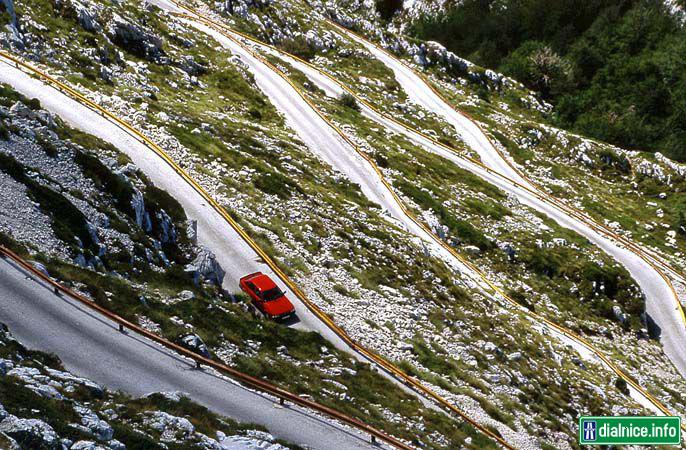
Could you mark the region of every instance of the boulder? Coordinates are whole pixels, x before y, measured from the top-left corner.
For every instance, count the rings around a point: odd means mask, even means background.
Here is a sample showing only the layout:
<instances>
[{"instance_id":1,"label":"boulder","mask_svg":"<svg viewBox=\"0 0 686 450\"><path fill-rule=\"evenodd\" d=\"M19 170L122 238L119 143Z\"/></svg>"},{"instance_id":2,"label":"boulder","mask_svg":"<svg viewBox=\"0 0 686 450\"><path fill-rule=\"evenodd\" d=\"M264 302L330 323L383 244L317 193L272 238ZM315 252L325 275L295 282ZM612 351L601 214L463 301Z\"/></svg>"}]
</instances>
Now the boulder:
<instances>
[{"instance_id":1,"label":"boulder","mask_svg":"<svg viewBox=\"0 0 686 450\"><path fill-rule=\"evenodd\" d=\"M150 414L145 420L146 425L156 430L167 439L171 438L178 439L183 439L192 436L195 432L195 428L189 420L185 418L172 415L165 412L155 411Z\"/></svg>"},{"instance_id":2,"label":"boulder","mask_svg":"<svg viewBox=\"0 0 686 450\"><path fill-rule=\"evenodd\" d=\"M169 215L163 210L161 210L155 214L155 216L159 224L160 231L159 238L162 243L175 243L177 239L177 233L174 225Z\"/></svg>"},{"instance_id":3,"label":"boulder","mask_svg":"<svg viewBox=\"0 0 686 450\"><path fill-rule=\"evenodd\" d=\"M477 255L481 253L481 251L479 248L479 247L472 245L466 245L468 246L464 246L463 249L467 254L473 255Z\"/></svg>"},{"instance_id":4,"label":"boulder","mask_svg":"<svg viewBox=\"0 0 686 450\"><path fill-rule=\"evenodd\" d=\"M18 117L31 119L35 119L36 115L33 110L20 101L16 101L10 109L10 114Z\"/></svg>"},{"instance_id":5,"label":"boulder","mask_svg":"<svg viewBox=\"0 0 686 450\"><path fill-rule=\"evenodd\" d=\"M26 448L57 449L59 442L58 436L50 425L38 419L24 419L9 415L0 422L0 433L4 433L16 441L22 443L22 448Z\"/></svg>"},{"instance_id":6,"label":"boulder","mask_svg":"<svg viewBox=\"0 0 686 450\"><path fill-rule=\"evenodd\" d=\"M112 439L114 435L114 430L106 421L102 420L91 410L78 405L74 408L81 417L81 423L90 430L90 431L99 441L108 441Z\"/></svg>"},{"instance_id":7,"label":"boulder","mask_svg":"<svg viewBox=\"0 0 686 450\"><path fill-rule=\"evenodd\" d=\"M188 334L180 339L181 344L188 349L205 357L210 357L210 354L205 344L199 336L195 334Z\"/></svg>"},{"instance_id":8,"label":"boulder","mask_svg":"<svg viewBox=\"0 0 686 450\"><path fill-rule=\"evenodd\" d=\"M193 299L195 296L193 292L189 290L182 290L178 295L179 299L185 301Z\"/></svg>"},{"instance_id":9,"label":"boulder","mask_svg":"<svg viewBox=\"0 0 686 450\"><path fill-rule=\"evenodd\" d=\"M81 3L77 2L72 2L77 15L77 20L84 30L93 32L101 30L101 26L98 20L98 16L96 11L89 8Z\"/></svg>"},{"instance_id":10,"label":"boulder","mask_svg":"<svg viewBox=\"0 0 686 450\"><path fill-rule=\"evenodd\" d=\"M126 450L126 446L124 444L117 440L111 440L108 444L109 449L114 450Z\"/></svg>"},{"instance_id":11,"label":"boulder","mask_svg":"<svg viewBox=\"0 0 686 450\"><path fill-rule=\"evenodd\" d=\"M108 448L100 445L92 441L81 440L73 444L70 448L70 450L108 450Z\"/></svg>"},{"instance_id":12,"label":"boulder","mask_svg":"<svg viewBox=\"0 0 686 450\"><path fill-rule=\"evenodd\" d=\"M202 75L208 72L208 67L195 61L194 56L187 55L183 56L178 64L179 68L185 72L190 76L197 76Z\"/></svg>"},{"instance_id":13,"label":"boulder","mask_svg":"<svg viewBox=\"0 0 686 450\"><path fill-rule=\"evenodd\" d=\"M133 54L150 61L159 62L164 54L162 47L162 38L147 32L137 25L126 21L119 16L115 15L109 23L107 33L111 40L117 45Z\"/></svg>"},{"instance_id":14,"label":"boulder","mask_svg":"<svg viewBox=\"0 0 686 450\"><path fill-rule=\"evenodd\" d=\"M612 306L612 311L614 316L619 322L623 324L627 321L627 317L625 313L624 314L620 306L616 305Z\"/></svg>"},{"instance_id":15,"label":"boulder","mask_svg":"<svg viewBox=\"0 0 686 450\"><path fill-rule=\"evenodd\" d=\"M507 359L510 361L517 361L521 360L522 356L522 353L518 351L517 351L507 355Z\"/></svg>"},{"instance_id":16,"label":"boulder","mask_svg":"<svg viewBox=\"0 0 686 450\"><path fill-rule=\"evenodd\" d=\"M145 204L143 194L139 190L135 189L132 196L131 204L134 211L135 215L136 224L143 229L146 233L150 232L152 228L152 224L149 215L145 209Z\"/></svg>"},{"instance_id":17,"label":"boulder","mask_svg":"<svg viewBox=\"0 0 686 450\"><path fill-rule=\"evenodd\" d=\"M221 285L225 274L224 270L220 266L216 259L215 255L208 249L201 246L195 259L192 263L188 264L185 268L186 273L190 274L196 284L199 284L201 278L206 280L219 286Z\"/></svg>"},{"instance_id":18,"label":"boulder","mask_svg":"<svg viewBox=\"0 0 686 450\"><path fill-rule=\"evenodd\" d=\"M197 222L196 220L188 219L186 222L187 232L187 236L189 240L193 245L197 244Z\"/></svg>"},{"instance_id":19,"label":"boulder","mask_svg":"<svg viewBox=\"0 0 686 450\"><path fill-rule=\"evenodd\" d=\"M47 268L41 263L34 261L29 261L32 266L37 270L47 277L49 277L49 274Z\"/></svg>"}]
</instances>

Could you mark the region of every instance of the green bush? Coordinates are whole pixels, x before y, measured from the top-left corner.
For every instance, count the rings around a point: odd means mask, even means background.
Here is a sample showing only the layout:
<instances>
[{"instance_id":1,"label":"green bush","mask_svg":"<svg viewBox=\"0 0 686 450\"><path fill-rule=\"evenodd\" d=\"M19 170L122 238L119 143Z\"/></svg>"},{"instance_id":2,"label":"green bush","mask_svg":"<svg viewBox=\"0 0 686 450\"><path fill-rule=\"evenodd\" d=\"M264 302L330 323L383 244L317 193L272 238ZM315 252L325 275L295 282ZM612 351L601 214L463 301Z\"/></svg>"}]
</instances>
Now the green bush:
<instances>
[{"instance_id":1,"label":"green bush","mask_svg":"<svg viewBox=\"0 0 686 450\"><path fill-rule=\"evenodd\" d=\"M41 104L38 98L33 98L26 101L25 102L28 107L33 110L40 110L41 108Z\"/></svg>"},{"instance_id":2,"label":"green bush","mask_svg":"<svg viewBox=\"0 0 686 450\"><path fill-rule=\"evenodd\" d=\"M376 10L384 21L389 21L396 13L403 8L403 0L375 0L375 6Z\"/></svg>"},{"instance_id":3,"label":"green bush","mask_svg":"<svg viewBox=\"0 0 686 450\"><path fill-rule=\"evenodd\" d=\"M266 172L256 177L253 184L259 189L267 194L276 195L282 199L286 199L290 198L294 191L303 193L302 189L294 182L287 177L277 172Z\"/></svg>"},{"instance_id":4,"label":"green bush","mask_svg":"<svg viewBox=\"0 0 686 450\"><path fill-rule=\"evenodd\" d=\"M0 139L6 141L10 140L10 134L9 130L4 122L0 121Z\"/></svg>"},{"instance_id":5,"label":"green bush","mask_svg":"<svg viewBox=\"0 0 686 450\"><path fill-rule=\"evenodd\" d=\"M91 179L97 187L103 189L113 196L118 209L132 217L134 213L131 203L133 192L132 186L124 176L114 173L96 157L88 153L80 151L76 151L75 156L75 162L81 166L85 176Z\"/></svg>"},{"instance_id":6,"label":"green bush","mask_svg":"<svg viewBox=\"0 0 686 450\"><path fill-rule=\"evenodd\" d=\"M312 45L308 43L304 36L299 35L294 38L290 38L284 39L281 43L281 48L285 51L301 58L308 61L314 57L316 53L316 49Z\"/></svg>"},{"instance_id":7,"label":"green bush","mask_svg":"<svg viewBox=\"0 0 686 450\"><path fill-rule=\"evenodd\" d=\"M361 110L354 96L347 92L343 92L337 99L337 103L342 106L356 111Z\"/></svg>"},{"instance_id":8,"label":"green bush","mask_svg":"<svg viewBox=\"0 0 686 450\"><path fill-rule=\"evenodd\" d=\"M621 392L626 395L630 395L630 391L628 387L628 384L623 378L617 377L615 381L615 387Z\"/></svg>"}]
</instances>

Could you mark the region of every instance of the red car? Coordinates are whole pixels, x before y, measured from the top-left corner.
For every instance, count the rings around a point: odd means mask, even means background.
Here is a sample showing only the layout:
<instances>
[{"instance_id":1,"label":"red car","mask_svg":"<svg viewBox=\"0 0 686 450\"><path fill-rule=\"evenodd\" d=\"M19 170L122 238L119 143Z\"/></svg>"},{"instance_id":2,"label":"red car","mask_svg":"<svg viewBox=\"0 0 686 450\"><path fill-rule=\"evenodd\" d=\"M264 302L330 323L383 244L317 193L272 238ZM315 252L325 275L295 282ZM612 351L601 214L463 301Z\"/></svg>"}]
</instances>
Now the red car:
<instances>
[{"instance_id":1,"label":"red car","mask_svg":"<svg viewBox=\"0 0 686 450\"><path fill-rule=\"evenodd\" d=\"M292 316L295 312L295 308L278 286L266 275L260 272L256 272L241 278L239 283L242 290L249 295L254 305L267 317L271 319L284 319Z\"/></svg>"}]
</instances>

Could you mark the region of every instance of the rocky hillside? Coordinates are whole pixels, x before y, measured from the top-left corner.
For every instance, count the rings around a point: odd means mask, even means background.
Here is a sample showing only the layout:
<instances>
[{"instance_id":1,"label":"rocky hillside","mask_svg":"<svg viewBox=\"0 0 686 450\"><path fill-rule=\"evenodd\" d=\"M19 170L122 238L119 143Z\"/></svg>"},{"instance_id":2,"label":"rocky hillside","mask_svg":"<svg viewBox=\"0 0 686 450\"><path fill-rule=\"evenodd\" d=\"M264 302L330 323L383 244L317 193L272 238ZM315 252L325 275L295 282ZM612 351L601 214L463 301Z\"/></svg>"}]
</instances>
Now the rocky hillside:
<instances>
[{"instance_id":1,"label":"rocky hillside","mask_svg":"<svg viewBox=\"0 0 686 450\"><path fill-rule=\"evenodd\" d=\"M359 363L348 354L337 350L316 333L299 331L258 318L249 313L243 294L223 291L219 286L223 273L210 252L194 244L194 228L179 205L164 192L157 189L119 152L96 138L65 126L60 118L41 110L37 101L27 99L5 86L0 96L5 133L0 144L2 190L12 194L0 213L0 221L7 224L0 235L3 243L32 261L40 270L82 292L97 303L146 328L203 355L215 358L255 377L267 377L272 382L355 415L409 440L416 438L416 429L427 428L455 443L473 439L483 445L490 445L473 430L422 406L416 398L394 388L392 384L365 364ZM390 419L406 413L409 421L401 423ZM82 238L66 231L84 229ZM375 411L373 419L368 417L369 411ZM48 195L51 201L39 202Z\"/></svg>"},{"instance_id":2,"label":"rocky hillside","mask_svg":"<svg viewBox=\"0 0 686 450\"><path fill-rule=\"evenodd\" d=\"M0 232L22 242L43 255L70 261L81 267L125 277L152 275L164 271L185 272L198 283L209 282L220 286L224 272L213 261L213 256L208 250L195 247L194 224L186 221L185 214L177 202L164 192L156 188L117 150L63 125L60 120L47 111L41 110L38 101L22 98L6 87L2 87L0 111L0 175L5 196L0 209Z\"/></svg>"}]
</instances>

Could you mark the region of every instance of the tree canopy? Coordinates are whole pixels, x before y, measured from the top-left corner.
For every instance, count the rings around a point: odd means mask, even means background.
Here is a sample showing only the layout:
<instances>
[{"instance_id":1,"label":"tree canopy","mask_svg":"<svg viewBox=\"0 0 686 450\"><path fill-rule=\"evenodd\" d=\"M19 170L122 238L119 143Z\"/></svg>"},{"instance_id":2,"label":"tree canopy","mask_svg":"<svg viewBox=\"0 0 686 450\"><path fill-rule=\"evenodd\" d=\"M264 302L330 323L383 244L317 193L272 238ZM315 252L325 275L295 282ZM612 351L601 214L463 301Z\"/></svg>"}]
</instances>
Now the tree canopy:
<instances>
[{"instance_id":1,"label":"tree canopy","mask_svg":"<svg viewBox=\"0 0 686 450\"><path fill-rule=\"evenodd\" d=\"M628 148L661 152L679 161L686 161L686 28L667 9L662 0L465 0L454 5L443 15L421 17L412 24L411 31L419 38L439 41L452 51L479 64L499 70L520 80L556 106L554 118L555 124Z\"/></svg>"}]
</instances>

